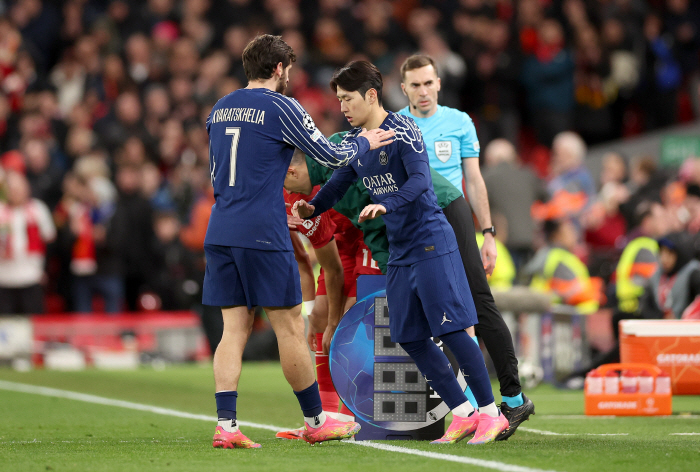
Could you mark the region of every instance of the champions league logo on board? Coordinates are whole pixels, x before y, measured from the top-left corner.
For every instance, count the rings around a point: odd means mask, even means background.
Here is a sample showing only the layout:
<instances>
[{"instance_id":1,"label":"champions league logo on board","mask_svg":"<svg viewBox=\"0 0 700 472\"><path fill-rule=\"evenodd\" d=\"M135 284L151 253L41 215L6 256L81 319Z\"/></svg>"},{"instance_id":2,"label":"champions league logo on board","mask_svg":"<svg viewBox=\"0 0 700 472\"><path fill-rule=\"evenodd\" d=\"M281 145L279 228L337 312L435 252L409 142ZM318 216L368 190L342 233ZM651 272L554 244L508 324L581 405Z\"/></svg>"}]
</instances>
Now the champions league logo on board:
<instances>
[{"instance_id":1,"label":"champions league logo on board","mask_svg":"<svg viewBox=\"0 0 700 472\"><path fill-rule=\"evenodd\" d=\"M379 161L381 165L387 165L388 163L388 155L385 151L381 151L379 155Z\"/></svg>"}]
</instances>

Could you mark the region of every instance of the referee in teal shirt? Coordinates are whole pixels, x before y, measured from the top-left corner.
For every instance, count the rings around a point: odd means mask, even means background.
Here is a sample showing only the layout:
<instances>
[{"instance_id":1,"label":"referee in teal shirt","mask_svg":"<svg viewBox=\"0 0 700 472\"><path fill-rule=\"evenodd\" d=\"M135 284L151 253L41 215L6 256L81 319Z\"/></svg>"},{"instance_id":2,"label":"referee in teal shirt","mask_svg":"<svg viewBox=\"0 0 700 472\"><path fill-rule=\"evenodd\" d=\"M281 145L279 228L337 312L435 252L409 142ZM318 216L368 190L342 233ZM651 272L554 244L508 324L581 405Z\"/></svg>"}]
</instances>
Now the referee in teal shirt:
<instances>
[{"instance_id":1,"label":"referee in teal shirt","mask_svg":"<svg viewBox=\"0 0 700 472\"><path fill-rule=\"evenodd\" d=\"M421 131L428 153L430 165L458 188L462 189L462 180L465 175L467 196L484 234L484 243L480 254L475 235L475 229L469 205L464 198L458 198L443 210L457 237L460 253L476 307L479 324L475 325L477 334L482 338L497 371L502 399L501 410L510 422L510 428L502 433L496 440L506 440L524 420L534 413L534 405L521 391L515 354L511 334L495 304L485 275L493 272L496 260L495 229L492 225L486 188L479 167L479 144L473 121L466 113L437 104L440 81L433 59L425 55L415 55L408 58L401 67L402 89L409 101L409 106L397 112L414 119Z\"/></svg>"}]
</instances>

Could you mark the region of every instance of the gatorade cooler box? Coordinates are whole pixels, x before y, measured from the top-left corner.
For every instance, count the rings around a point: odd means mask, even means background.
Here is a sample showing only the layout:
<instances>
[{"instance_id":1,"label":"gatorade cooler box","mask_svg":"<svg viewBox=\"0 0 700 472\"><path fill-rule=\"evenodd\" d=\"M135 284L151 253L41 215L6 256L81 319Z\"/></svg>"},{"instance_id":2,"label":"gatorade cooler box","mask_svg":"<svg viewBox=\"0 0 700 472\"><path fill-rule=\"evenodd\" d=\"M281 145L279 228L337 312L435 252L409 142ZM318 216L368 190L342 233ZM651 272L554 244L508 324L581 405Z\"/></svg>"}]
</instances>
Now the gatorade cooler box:
<instances>
[{"instance_id":1,"label":"gatorade cooler box","mask_svg":"<svg viewBox=\"0 0 700 472\"><path fill-rule=\"evenodd\" d=\"M586 379L585 394L585 414L590 416L603 415L626 416L664 416L672 414L672 397L668 375L656 366L651 364L634 363L605 364L589 372ZM624 393L624 376L632 380L632 393ZM646 377L648 388L641 388L640 376ZM619 376L617 372L622 372L623 376Z\"/></svg>"},{"instance_id":2,"label":"gatorade cooler box","mask_svg":"<svg viewBox=\"0 0 700 472\"><path fill-rule=\"evenodd\" d=\"M671 378L673 394L681 394L696 395L700 394L700 320L622 320L620 324L620 349L621 363L648 363L656 365L669 374Z\"/></svg>"}]
</instances>

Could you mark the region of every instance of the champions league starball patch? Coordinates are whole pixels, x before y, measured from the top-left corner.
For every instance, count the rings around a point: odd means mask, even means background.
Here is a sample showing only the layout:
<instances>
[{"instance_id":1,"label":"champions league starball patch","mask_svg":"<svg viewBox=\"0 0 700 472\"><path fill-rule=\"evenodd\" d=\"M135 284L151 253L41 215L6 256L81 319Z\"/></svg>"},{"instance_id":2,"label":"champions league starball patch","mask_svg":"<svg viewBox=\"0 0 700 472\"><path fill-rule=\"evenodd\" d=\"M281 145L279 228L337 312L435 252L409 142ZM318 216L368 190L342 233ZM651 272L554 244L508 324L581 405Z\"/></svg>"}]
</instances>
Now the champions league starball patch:
<instances>
[{"instance_id":1,"label":"champions league starball patch","mask_svg":"<svg viewBox=\"0 0 700 472\"><path fill-rule=\"evenodd\" d=\"M314 121L308 113L303 116L303 124L304 128L310 132L313 132L316 128L315 122Z\"/></svg>"}]
</instances>

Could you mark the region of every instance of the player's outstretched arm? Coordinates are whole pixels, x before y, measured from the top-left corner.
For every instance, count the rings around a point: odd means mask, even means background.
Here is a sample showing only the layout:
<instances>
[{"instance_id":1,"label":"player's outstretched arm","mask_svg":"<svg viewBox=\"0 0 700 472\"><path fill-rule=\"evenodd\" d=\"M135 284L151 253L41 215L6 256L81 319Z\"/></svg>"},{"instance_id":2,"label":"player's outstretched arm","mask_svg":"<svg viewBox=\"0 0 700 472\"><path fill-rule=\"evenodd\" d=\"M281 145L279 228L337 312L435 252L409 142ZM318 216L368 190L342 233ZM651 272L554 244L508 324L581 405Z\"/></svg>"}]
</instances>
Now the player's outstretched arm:
<instances>
[{"instance_id":1,"label":"player's outstretched arm","mask_svg":"<svg viewBox=\"0 0 700 472\"><path fill-rule=\"evenodd\" d=\"M331 208L343 197L350 186L357 179L357 175L355 171L350 165L334 172L330 180L326 183L309 203L315 207L314 213L310 217L314 217L326 211Z\"/></svg>"},{"instance_id":2,"label":"player's outstretched arm","mask_svg":"<svg viewBox=\"0 0 700 472\"><path fill-rule=\"evenodd\" d=\"M279 116L281 124L281 131L285 142L299 148L321 165L334 169L338 169L348 164L358 156L362 155L369 150L389 143L393 133L382 130L373 130L362 136L348 136L339 143L331 143L319 130L310 116L296 100L290 98L275 95L272 100L280 111Z\"/></svg>"}]
</instances>

